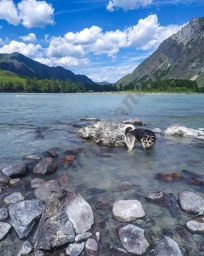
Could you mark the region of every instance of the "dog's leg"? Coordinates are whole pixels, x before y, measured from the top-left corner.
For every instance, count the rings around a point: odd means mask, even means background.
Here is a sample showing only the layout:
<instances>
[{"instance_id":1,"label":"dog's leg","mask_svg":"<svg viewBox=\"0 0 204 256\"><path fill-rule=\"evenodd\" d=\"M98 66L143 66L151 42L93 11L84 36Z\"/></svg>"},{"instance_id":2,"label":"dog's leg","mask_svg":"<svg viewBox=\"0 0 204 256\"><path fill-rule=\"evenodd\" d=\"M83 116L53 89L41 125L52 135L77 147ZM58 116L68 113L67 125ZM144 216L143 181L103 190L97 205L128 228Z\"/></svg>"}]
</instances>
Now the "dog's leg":
<instances>
[{"instance_id":1,"label":"dog's leg","mask_svg":"<svg viewBox=\"0 0 204 256\"><path fill-rule=\"evenodd\" d=\"M125 136L125 140L124 138L127 148L128 146L128 151L130 151L134 148L135 142L136 139L134 135L128 134Z\"/></svg>"}]
</instances>

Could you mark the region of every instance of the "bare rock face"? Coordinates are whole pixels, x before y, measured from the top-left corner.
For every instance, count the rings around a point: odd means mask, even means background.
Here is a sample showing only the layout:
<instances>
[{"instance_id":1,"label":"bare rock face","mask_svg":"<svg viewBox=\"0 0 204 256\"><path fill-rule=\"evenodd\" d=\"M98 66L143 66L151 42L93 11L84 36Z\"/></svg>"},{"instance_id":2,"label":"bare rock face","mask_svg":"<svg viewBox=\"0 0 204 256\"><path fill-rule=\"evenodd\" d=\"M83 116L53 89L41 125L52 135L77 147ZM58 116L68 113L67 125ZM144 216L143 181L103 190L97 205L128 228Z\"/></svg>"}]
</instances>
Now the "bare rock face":
<instances>
[{"instance_id":1,"label":"bare rock face","mask_svg":"<svg viewBox=\"0 0 204 256\"><path fill-rule=\"evenodd\" d=\"M179 247L175 241L170 238L166 236L164 236L157 244L155 248L155 255L160 256L182 256L182 254L179 248Z\"/></svg>"},{"instance_id":2,"label":"bare rock face","mask_svg":"<svg viewBox=\"0 0 204 256\"><path fill-rule=\"evenodd\" d=\"M147 249L150 245L148 241L146 239L144 235L144 230L135 226L131 224L129 224L124 227L119 229L119 236L122 244L127 251L133 254L140 255L141 255L146 252Z\"/></svg>"},{"instance_id":3,"label":"bare rock face","mask_svg":"<svg viewBox=\"0 0 204 256\"><path fill-rule=\"evenodd\" d=\"M145 216L145 213L140 202L137 200L118 200L120 201L116 201L113 205L113 209L112 211L114 216L118 221L125 222L130 222L143 217Z\"/></svg>"},{"instance_id":4,"label":"bare rock face","mask_svg":"<svg viewBox=\"0 0 204 256\"><path fill-rule=\"evenodd\" d=\"M83 198L80 194L76 193L73 193L68 196L66 204L66 212L74 227L77 234L83 233L89 230L94 223L93 211L92 210L90 206Z\"/></svg>"},{"instance_id":5,"label":"bare rock face","mask_svg":"<svg viewBox=\"0 0 204 256\"><path fill-rule=\"evenodd\" d=\"M85 250L87 254L88 255L92 256L96 256L98 252L98 247L97 243L93 238L89 238L85 244Z\"/></svg>"},{"instance_id":6,"label":"bare rock face","mask_svg":"<svg viewBox=\"0 0 204 256\"><path fill-rule=\"evenodd\" d=\"M21 201L14 204L12 204L8 207L9 213L11 219L10 224L13 226L19 237L19 239L21 239L28 236L33 227L35 223L35 219L39 217L44 209L44 205L41 201L37 200L27 200L25 201Z\"/></svg>"},{"instance_id":7,"label":"bare rock face","mask_svg":"<svg viewBox=\"0 0 204 256\"><path fill-rule=\"evenodd\" d=\"M60 246L65 244L66 243L70 242L74 242L75 236L74 228L71 221L70 220L66 213L66 206L65 204L61 204L59 200L57 199L52 195L48 200L47 204L46 202L46 207L43 213L39 223L38 227L34 236L33 239L34 248L38 250L48 250L56 246Z\"/></svg>"},{"instance_id":8,"label":"bare rock face","mask_svg":"<svg viewBox=\"0 0 204 256\"><path fill-rule=\"evenodd\" d=\"M197 218L193 220L188 221L186 224L187 228L193 233L204 233L204 217L200 217L198 218Z\"/></svg>"},{"instance_id":9,"label":"bare rock face","mask_svg":"<svg viewBox=\"0 0 204 256\"><path fill-rule=\"evenodd\" d=\"M1 222L0 223L0 240L1 240L6 236L9 231L11 227L11 225L7 223Z\"/></svg>"},{"instance_id":10,"label":"bare rock face","mask_svg":"<svg viewBox=\"0 0 204 256\"><path fill-rule=\"evenodd\" d=\"M18 163L16 164L10 165L3 169L2 172L4 174L12 178L16 178L27 175L28 171L28 167L23 163Z\"/></svg>"},{"instance_id":11,"label":"bare rock face","mask_svg":"<svg viewBox=\"0 0 204 256\"><path fill-rule=\"evenodd\" d=\"M155 204L166 206L169 206L170 204L170 200L168 195L163 192L159 191L155 191L153 192L146 197L147 201L149 201Z\"/></svg>"},{"instance_id":12,"label":"bare rock face","mask_svg":"<svg viewBox=\"0 0 204 256\"><path fill-rule=\"evenodd\" d=\"M196 194L192 192L187 191L183 191L178 194L179 201L182 209L183 210L186 212L194 214L202 214L204 211L204 201L201 197Z\"/></svg>"},{"instance_id":13,"label":"bare rock face","mask_svg":"<svg viewBox=\"0 0 204 256\"><path fill-rule=\"evenodd\" d=\"M33 172L39 174L46 174L55 172L57 167L54 160L53 159L48 157L49 158L45 158L42 160L34 167Z\"/></svg>"}]
</instances>

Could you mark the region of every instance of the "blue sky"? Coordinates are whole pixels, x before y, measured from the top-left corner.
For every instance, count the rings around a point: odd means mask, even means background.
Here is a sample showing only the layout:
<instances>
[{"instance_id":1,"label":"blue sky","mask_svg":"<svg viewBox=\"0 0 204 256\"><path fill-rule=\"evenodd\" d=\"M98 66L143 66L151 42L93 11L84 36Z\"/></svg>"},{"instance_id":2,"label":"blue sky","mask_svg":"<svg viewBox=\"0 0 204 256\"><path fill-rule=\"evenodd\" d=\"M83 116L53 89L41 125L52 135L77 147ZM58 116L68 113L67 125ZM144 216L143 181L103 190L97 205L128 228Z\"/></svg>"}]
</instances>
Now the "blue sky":
<instances>
[{"instance_id":1,"label":"blue sky","mask_svg":"<svg viewBox=\"0 0 204 256\"><path fill-rule=\"evenodd\" d=\"M195 16L200 17L204 17L204 0L91 0L47 0L43 1L31 0L0 0L0 53L6 53L19 52L35 60L50 66L61 66L72 71L77 74L82 74L86 75L96 82L104 81L115 82L126 74L131 72L146 58L155 51L161 42L179 30Z\"/></svg>"}]
</instances>

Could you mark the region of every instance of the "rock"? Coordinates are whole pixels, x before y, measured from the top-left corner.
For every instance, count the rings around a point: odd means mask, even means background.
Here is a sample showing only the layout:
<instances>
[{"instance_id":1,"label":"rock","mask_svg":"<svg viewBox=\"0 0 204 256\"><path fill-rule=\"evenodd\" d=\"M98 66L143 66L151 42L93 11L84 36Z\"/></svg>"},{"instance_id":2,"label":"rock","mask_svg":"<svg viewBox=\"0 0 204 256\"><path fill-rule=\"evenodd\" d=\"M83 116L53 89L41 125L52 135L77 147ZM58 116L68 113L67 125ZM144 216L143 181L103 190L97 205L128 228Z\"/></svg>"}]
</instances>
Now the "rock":
<instances>
[{"instance_id":1,"label":"rock","mask_svg":"<svg viewBox=\"0 0 204 256\"><path fill-rule=\"evenodd\" d=\"M20 192L14 192L8 196L4 198L4 203L9 204L17 203L17 202L25 200L24 199L24 198Z\"/></svg>"},{"instance_id":2,"label":"rock","mask_svg":"<svg viewBox=\"0 0 204 256\"><path fill-rule=\"evenodd\" d=\"M90 206L83 198L80 194L76 193L73 193L69 195L67 199L66 210L67 214L69 218L72 222L74 227L77 234L83 233L87 231L91 228L94 223L94 219L92 210Z\"/></svg>"},{"instance_id":3,"label":"rock","mask_svg":"<svg viewBox=\"0 0 204 256\"><path fill-rule=\"evenodd\" d=\"M41 214L44 208L44 204L41 201L37 200L28 200L24 201L21 201L14 204L12 204L8 207L9 213L11 219L10 224L13 226L19 237L19 239L21 239L28 236L33 227L35 223L36 218L38 218Z\"/></svg>"},{"instance_id":4,"label":"rock","mask_svg":"<svg viewBox=\"0 0 204 256\"><path fill-rule=\"evenodd\" d=\"M59 161L63 163L72 163L77 157L73 155L71 156L65 156L61 158L60 159Z\"/></svg>"},{"instance_id":5,"label":"rock","mask_svg":"<svg viewBox=\"0 0 204 256\"><path fill-rule=\"evenodd\" d=\"M178 194L180 205L183 211L194 214L202 214L204 210L204 201L201 197L196 194L192 192L187 191L183 191Z\"/></svg>"},{"instance_id":6,"label":"rock","mask_svg":"<svg viewBox=\"0 0 204 256\"><path fill-rule=\"evenodd\" d=\"M26 165L22 163L18 163L16 164L15 164L8 166L2 170L2 173L8 176L13 178L18 177L16 178L27 175L28 171L28 169Z\"/></svg>"},{"instance_id":7,"label":"rock","mask_svg":"<svg viewBox=\"0 0 204 256\"><path fill-rule=\"evenodd\" d=\"M204 181L198 179L194 177L189 177L188 179L187 177L187 182L190 184L197 186L203 186L204 185Z\"/></svg>"},{"instance_id":8,"label":"rock","mask_svg":"<svg viewBox=\"0 0 204 256\"><path fill-rule=\"evenodd\" d=\"M179 235L182 240L189 244L192 244L192 236L190 232L185 228L181 226L177 227L176 226L175 230L178 235Z\"/></svg>"},{"instance_id":9,"label":"rock","mask_svg":"<svg viewBox=\"0 0 204 256\"><path fill-rule=\"evenodd\" d=\"M122 183L120 184L119 184L115 187L113 189L114 192L118 192L127 191L131 189L133 187L132 184L128 183Z\"/></svg>"},{"instance_id":10,"label":"rock","mask_svg":"<svg viewBox=\"0 0 204 256\"><path fill-rule=\"evenodd\" d=\"M166 174L164 173L160 173L156 175L156 177L159 181L160 180L168 182L173 182L181 180L183 177L181 174L177 173Z\"/></svg>"},{"instance_id":11,"label":"rock","mask_svg":"<svg viewBox=\"0 0 204 256\"><path fill-rule=\"evenodd\" d=\"M155 204L166 206L169 206L170 204L170 200L168 195L163 192L159 191L155 191L157 192L153 192L146 197L147 201L149 201Z\"/></svg>"},{"instance_id":12,"label":"rock","mask_svg":"<svg viewBox=\"0 0 204 256\"><path fill-rule=\"evenodd\" d=\"M38 250L41 249L45 250L49 250L54 247L63 245L69 242L74 242L75 236L74 228L72 223L66 213L66 204L61 204L59 200L57 199L52 195L48 200L46 204L46 207L42 215L37 229L33 238L33 240L34 248Z\"/></svg>"},{"instance_id":13,"label":"rock","mask_svg":"<svg viewBox=\"0 0 204 256\"><path fill-rule=\"evenodd\" d=\"M164 236L161 240L157 242L155 249L155 255L160 256L182 256L182 254L177 243L175 241L170 238L166 236Z\"/></svg>"},{"instance_id":14,"label":"rock","mask_svg":"<svg viewBox=\"0 0 204 256\"><path fill-rule=\"evenodd\" d=\"M119 236L122 244L127 251L133 254L140 255L146 252L146 250L150 245L149 243L146 239L144 235L144 230L135 226L131 224L129 224L119 229Z\"/></svg>"},{"instance_id":15,"label":"rock","mask_svg":"<svg viewBox=\"0 0 204 256\"><path fill-rule=\"evenodd\" d=\"M40 250L36 250L34 256L43 256L47 254L45 253L44 252Z\"/></svg>"},{"instance_id":16,"label":"rock","mask_svg":"<svg viewBox=\"0 0 204 256\"><path fill-rule=\"evenodd\" d=\"M93 255L93 256L97 255L98 251L98 247L97 243L93 238L89 238L85 244L85 250L87 254L91 256Z\"/></svg>"},{"instance_id":17,"label":"rock","mask_svg":"<svg viewBox=\"0 0 204 256\"><path fill-rule=\"evenodd\" d=\"M91 118L85 117L87 118L82 118L79 120L84 121L100 121L100 119L98 118Z\"/></svg>"},{"instance_id":18,"label":"rock","mask_svg":"<svg viewBox=\"0 0 204 256\"><path fill-rule=\"evenodd\" d=\"M75 242L78 243L86 241L88 238L92 237L92 233L90 232L87 232L80 234L75 237Z\"/></svg>"},{"instance_id":19,"label":"rock","mask_svg":"<svg viewBox=\"0 0 204 256\"><path fill-rule=\"evenodd\" d=\"M171 125L165 130L164 134L167 135L183 137L190 137L199 138L197 139L201 138L201 140L203 135L204 137L204 133L202 131L188 128L180 124L173 124Z\"/></svg>"},{"instance_id":20,"label":"rock","mask_svg":"<svg viewBox=\"0 0 204 256\"><path fill-rule=\"evenodd\" d=\"M7 223L1 222L0 223L0 240L2 240L8 233L11 227L11 225Z\"/></svg>"},{"instance_id":21,"label":"rock","mask_svg":"<svg viewBox=\"0 0 204 256\"><path fill-rule=\"evenodd\" d=\"M161 134L162 132L160 128L155 128L151 130L155 133Z\"/></svg>"},{"instance_id":22,"label":"rock","mask_svg":"<svg viewBox=\"0 0 204 256\"><path fill-rule=\"evenodd\" d=\"M17 255L18 256L28 255L33 249L32 245L28 242L30 241L25 241L23 244L22 248L21 249Z\"/></svg>"},{"instance_id":23,"label":"rock","mask_svg":"<svg viewBox=\"0 0 204 256\"><path fill-rule=\"evenodd\" d=\"M119 256L129 256L132 254L130 254L125 250L121 248L116 248L110 247L110 251L112 254L110 255Z\"/></svg>"},{"instance_id":24,"label":"rock","mask_svg":"<svg viewBox=\"0 0 204 256\"><path fill-rule=\"evenodd\" d=\"M127 124L140 125L145 125L143 122L138 119L140 118L133 118L135 119L131 119L122 121L123 124Z\"/></svg>"},{"instance_id":25,"label":"rock","mask_svg":"<svg viewBox=\"0 0 204 256\"><path fill-rule=\"evenodd\" d=\"M56 198L60 198L64 195L63 190L59 185L57 181L55 180L51 180L47 182L46 182L38 187L34 190L34 194L36 198L37 199L42 200L40 201L46 202L49 196L50 197L53 193Z\"/></svg>"},{"instance_id":26,"label":"rock","mask_svg":"<svg viewBox=\"0 0 204 256\"><path fill-rule=\"evenodd\" d=\"M80 255L84 248L84 244L83 242L81 243L74 243L69 245L66 250L66 253L71 256L76 256Z\"/></svg>"},{"instance_id":27,"label":"rock","mask_svg":"<svg viewBox=\"0 0 204 256\"><path fill-rule=\"evenodd\" d=\"M69 177L69 176L68 172L62 172L64 173L60 173L57 178L58 183L62 189L63 188L65 191L70 192L75 192L76 188L76 187L71 181Z\"/></svg>"},{"instance_id":28,"label":"rock","mask_svg":"<svg viewBox=\"0 0 204 256\"><path fill-rule=\"evenodd\" d=\"M45 158L42 160L34 167L33 172L35 173L42 174L46 174L55 172L57 167L54 160L51 158Z\"/></svg>"},{"instance_id":29,"label":"rock","mask_svg":"<svg viewBox=\"0 0 204 256\"><path fill-rule=\"evenodd\" d=\"M96 206L96 209L103 210L108 210L113 206L108 202L103 202L105 203L100 203L96 204L95 208Z\"/></svg>"},{"instance_id":30,"label":"rock","mask_svg":"<svg viewBox=\"0 0 204 256\"><path fill-rule=\"evenodd\" d=\"M8 184L10 180L10 177L6 175L4 173L3 174L1 170L0 173L0 184Z\"/></svg>"},{"instance_id":31,"label":"rock","mask_svg":"<svg viewBox=\"0 0 204 256\"><path fill-rule=\"evenodd\" d=\"M45 183L46 182L42 179L40 178L36 178L31 181L31 186L32 188L36 188Z\"/></svg>"},{"instance_id":32,"label":"rock","mask_svg":"<svg viewBox=\"0 0 204 256\"><path fill-rule=\"evenodd\" d=\"M9 183L10 185L14 185L20 181L20 179L18 178L13 178L15 179L11 179Z\"/></svg>"},{"instance_id":33,"label":"rock","mask_svg":"<svg viewBox=\"0 0 204 256\"><path fill-rule=\"evenodd\" d=\"M29 155L25 157L24 156L23 160L37 160L37 161L41 160L41 157L37 155Z\"/></svg>"},{"instance_id":34,"label":"rock","mask_svg":"<svg viewBox=\"0 0 204 256\"><path fill-rule=\"evenodd\" d=\"M194 172L186 170L182 170L182 174L183 173L189 177L199 178L203 179L204 177L204 175Z\"/></svg>"},{"instance_id":35,"label":"rock","mask_svg":"<svg viewBox=\"0 0 204 256\"><path fill-rule=\"evenodd\" d=\"M113 205L113 210L112 208L113 215L118 221L125 222L130 222L143 217L145 216L145 213L140 202L137 200L118 200L120 201L116 201Z\"/></svg>"},{"instance_id":36,"label":"rock","mask_svg":"<svg viewBox=\"0 0 204 256\"><path fill-rule=\"evenodd\" d=\"M3 221L7 219L8 217L8 212L6 208L0 208L0 221Z\"/></svg>"},{"instance_id":37,"label":"rock","mask_svg":"<svg viewBox=\"0 0 204 256\"><path fill-rule=\"evenodd\" d=\"M173 194L171 193L169 193L170 204L169 207L169 211L172 216L172 217L176 218L180 217L181 213L180 212L181 210L178 204L177 200Z\"/></svg>"},{"instance_id":38,"label":"rock","mask_svg":"<svg viewBox=\"0 0 204 256\"><path fill-rule=\"evenodd\" d=\"M97 143L98 144L106 146L111 146L120 147L125 146L124 137L124 130L125 124L120 124L122 123L117 124L108 122L97 122L97 123L85 127L78 130L76 133L79 137L93 141Z\"/></svg>"},{"instance_id":39,"label":"rock","mask_svg":"<svg viewBox=\"0 0 204 256\"><path fill-rule=\"evenodd\" d=\"M100 232L97 231L95 234L96 235L96 239L97 243L99 243L100 237Z\"/></svg>"},{"instance_id":40,"label":"rock","mask_svg":"<svg viewBox=\"0 0 204 256\"><path fill-rule=\"evenodd\" d=\"M200 217L198 218L197 218L193 220L188 221L186 224L187 228L193 233L204 233L204 217Z\"/></svg>"},{"instance_id":41,"label":"rock","mask_svg":"<svg viewBox=\"0 0 204 256\"><path fill-rule=\"evenodd\" d=\"M46 151L51 157L57 157L58 155L58 154L55 149L50 149Z\"/></svg>"}]
</instances>

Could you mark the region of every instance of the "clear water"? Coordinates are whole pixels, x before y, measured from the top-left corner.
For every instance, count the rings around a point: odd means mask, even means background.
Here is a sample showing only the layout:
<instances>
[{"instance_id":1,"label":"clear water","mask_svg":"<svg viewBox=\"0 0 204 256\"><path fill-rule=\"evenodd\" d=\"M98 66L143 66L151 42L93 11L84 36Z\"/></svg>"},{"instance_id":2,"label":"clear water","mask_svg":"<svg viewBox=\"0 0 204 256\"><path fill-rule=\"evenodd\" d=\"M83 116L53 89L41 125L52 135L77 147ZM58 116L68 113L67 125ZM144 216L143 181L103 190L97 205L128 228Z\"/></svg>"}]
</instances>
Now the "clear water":
<instances>
[{"instance_id":1,"label":"clear water","mask_svg":"<svg viewBox=\"0 0 204 256\"><path fill-rule=\"evenodd\" d=\"M179 225L185 226L186 221L193 217L181 211L178 218L173 218L167 207L161 207L146 201L145 196L154 191L162 191L166 193L173 193L177 198L178 192L186 190L192 191L204 198L204 187L197 186L187 183L186 176L179 182L165 183L155 179L156 173L168 173L177 172L183 174L182 170L192 171L204 175L204 141L188 138L178 138L160 135L154 148L151 152L145 152L138 143L130 154L126 148L110 148L94 146L89 142L78 138L74 132L79 128L74 128L72 124L86 124L79 119L87 117L97 117L104 121L109 120L115 122L119 119L127 119L137 117L147 124L148 128L160 128L163 132L170 124L179 123L191 128L199 128L204 127L204 95L175 94L163 95L133 95L138 102L129 101L129 108L123 103L127 95L122 94L0 94L0 141L1 145L0 158L0 169L16 161L22 161L23 157L30 154L39 154L51 148L58 147L58 152L61 156L65 150L74 150L81 147L92 149L92 157L81 155L77 160L82 168L70 168L61 165L55 174L43 177L48 180L56 177L59 172L68 170L73 183L77 185L77 190L90 204L94 211L96 225L95 230L101 232L102 238L99 255L112 255L107 248L107 244L117 247L123 247L115 234L115 228L120 223L112 218L111 210L96 210L97 203L108 203L112 204L118 199L140 199L147 216L154 220L155 225L143 228L149 235L152 242L156 241L166 232L170 232L173 238L187 255L194 255L188 250L195 250L197 256L202 255L202 249L195 244L189 249L187 245L174 230ZM17 249L22 242L16 238ZM36 130L41 132L42 138L38 138ZM139 226L145 220L133 222ZM117 188L120 184L125 185L122 190ZM204 235L200 235L200 239L204 242ZM123 115L122 111L126 111L129 115ZM7 255L13 255L6 251ZM146 255L152 255L149 251ZM96 189L103 189L102 191Z\"/></svg>"}]
</instances>

